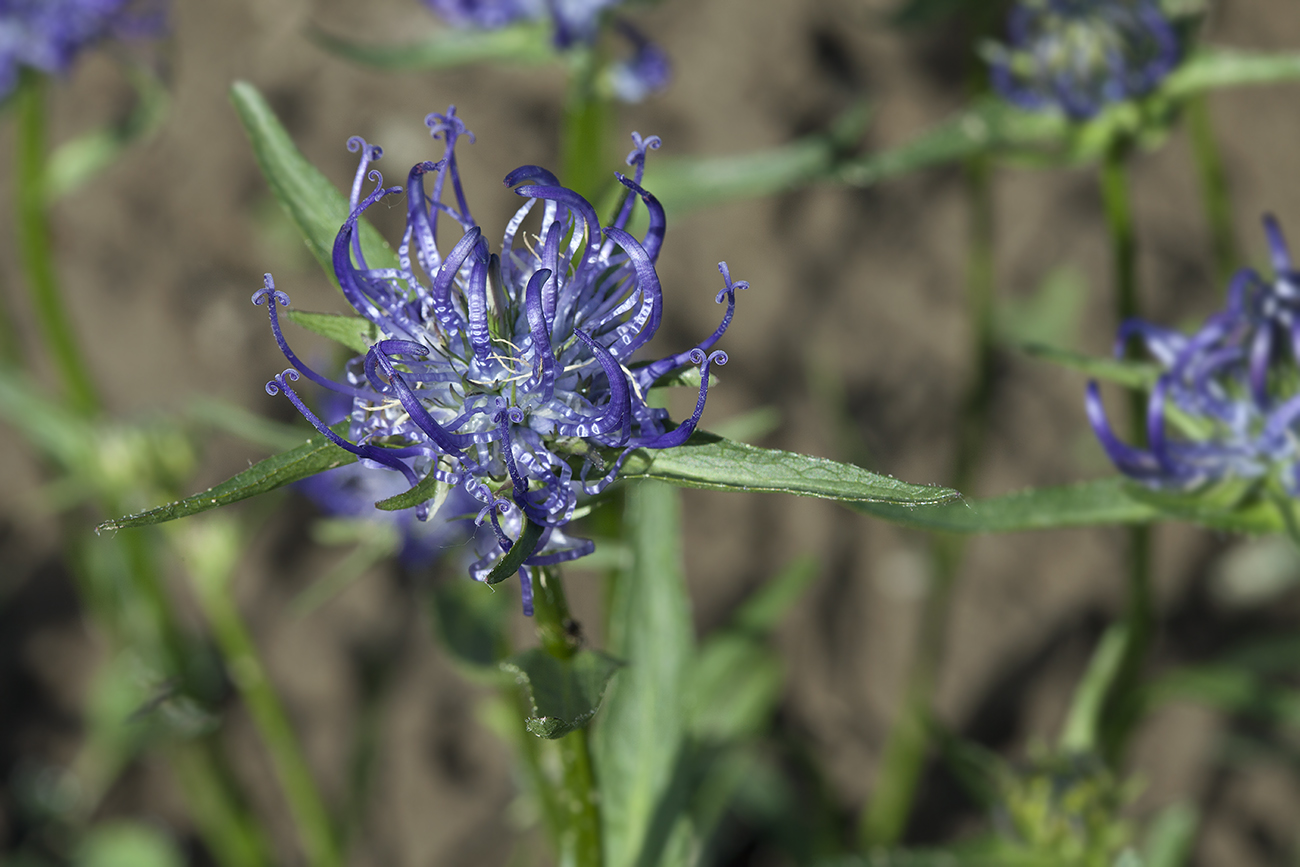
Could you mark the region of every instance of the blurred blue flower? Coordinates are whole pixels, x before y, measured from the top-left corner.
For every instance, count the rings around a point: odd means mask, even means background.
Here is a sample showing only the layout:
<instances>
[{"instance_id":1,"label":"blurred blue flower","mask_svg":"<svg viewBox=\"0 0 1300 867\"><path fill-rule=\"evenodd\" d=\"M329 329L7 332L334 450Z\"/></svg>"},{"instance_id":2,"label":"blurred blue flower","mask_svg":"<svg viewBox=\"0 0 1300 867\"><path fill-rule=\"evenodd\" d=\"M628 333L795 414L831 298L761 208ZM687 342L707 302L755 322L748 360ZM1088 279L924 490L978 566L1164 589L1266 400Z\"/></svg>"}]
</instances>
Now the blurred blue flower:
<instances>
[{"instance_id":1,"label":"blurred blue flower","mask_svg":"<svg viewBox=\"0 0 1300 867\"><path fill-rule=\"evenodd\" d=\"M495 29L525 20L541 20L548 17L553 23L555 45L562 49L578 43L592 43L599 33L599 18L604 9L618 4L622 0L424 0L427 6L453 26L483 29Z\"/></svg>"},{"instance_id":2,"label":"blurred blue flower","mask_svg":"<svg viewBox=\"0 0 1300 867\"><path fill-rule=\"evenodd\" d=\"M637 367L630 359L654 335L662 319L663 295L655 265L665 234L664 209L641 185L647 151L659 147L659 138L634 135L633 178L615 175L628 192L613 225L602 230L593 206L539 166L521 166L504 179L526 202L507 224L500 254L492 253L468 207L457 166L456 145L470 134L453 108L425 119L434 137L445 141L445 159L414 165L404 187L385 188L371 165L382 152L355 137L348 146L362 155L351 193L352 213L336 238L332 260L340 286L354 308L377 327L380 336L366 355L350 361L345 383L331 381L304 365L289 347L279 326L277 307L290 301L268 278L252 300L267 304L274 337L293 366L267 384L268 393L284 392L316 429L361 459L363 466L396 470L411 487L430 474L477 499L477 524L491 523L493 545L470 570L480 581L523 533L525 517L543 532L525 567L548 566L582 557L594 549L592 542L567 536L561 528L572 518L580 491L593 496L613 481L632 449L680 446L695 429L706 402L710 367L727 362L725 353L712 350L734 317L735 292L748 284L732 281L725 263L719 265L725 284L715 299L727 309L714 333L692 349ZM396 268L373 268L366 262L355 228L362 212L383 198L406 192L407 220ZM696 410L682 425L671 427L665 410L648 406L645 394L661 377L693 364L701 369ZM301 376L352 399L350 436L341 438L307 407L289 384ZM648 228L640 240L626 230L637 199L648 211ZM438 244L439 219L459 227L462 234L448 249ZM531 573L521 570L526 610L531 611ZM377 185L368 195L361 194L367 177ZM428 518L428 503L416 509L420 519ZM607 461L600 449L620 450Z\"/></svg>"},{"instance_id":3,"label":"blurred blue flower","mask_svg":"<svg viewBox=\"0 0 1300 867\"><path fill-rule=\"evenodd\" d=\"M91 44L105 38L130 38L158 34L165 25L162 2L154 2L146 5L128 0L0 0L0 97L10 92L17 83L20 67L27 67L51 74L62 74L68 71L81 50Z\"/></svg>"},{"instance_id":4,"label":"blurred blue flower","mask_svg":"<svg viewBox=\"0 0 1300 867\"><path fill-rule=\"evenodd\" d=\"M642 102L646 97L667 87L671 78L671 64L666 54L637 30L621 21L618 28L628 40L633 50L632 56L611 65L607 72L610 90L617 100L627 103Z\"/></svg>"},{"instance_id":5,"label":"blurred blue flower","mask_svg":"<svg viewBox=\"0 0 1300 867\"><path fill-rule=\"evenodd\" d=\"M1009 46L994 48L990 57L994 87L1008 100L1027 110L1058 109L1074 120L1086 120L1110 104L1151 92L1179 61L1180 49L1174 28L1156 0L1021 0L1011 11L1008 23Z\"/></svg>"},{"instance_id":6,"label":"blurred blue flower","mask_svg":"<svg viewBox=\"0 0 1300 867\"><path fill-rule=\"evenodd\" d=\"M1151 392L1146 419L1148 446L1141 450L1121 442L1110 428L1095 381L1087 386L1086 405L1089 419L1105 451L1122 473L1155 487L1185 490L1228 479L1258 479L1275 474L1289 496L1300 496L1300 444L1295 427L1300 417L1300 283L1280 228L1271 216L1264 219L1275 273L1269 281L1250 268L1241 270L1230 283L1227 307L1208 318L1200 330L1190 336L1135 319L1121 326L1115 352L1120 357L1129 338L1138 338L1162 369ZM1184 438L1170 438L1168 428L1181 429Z\"/></svg>"}]
</instances>

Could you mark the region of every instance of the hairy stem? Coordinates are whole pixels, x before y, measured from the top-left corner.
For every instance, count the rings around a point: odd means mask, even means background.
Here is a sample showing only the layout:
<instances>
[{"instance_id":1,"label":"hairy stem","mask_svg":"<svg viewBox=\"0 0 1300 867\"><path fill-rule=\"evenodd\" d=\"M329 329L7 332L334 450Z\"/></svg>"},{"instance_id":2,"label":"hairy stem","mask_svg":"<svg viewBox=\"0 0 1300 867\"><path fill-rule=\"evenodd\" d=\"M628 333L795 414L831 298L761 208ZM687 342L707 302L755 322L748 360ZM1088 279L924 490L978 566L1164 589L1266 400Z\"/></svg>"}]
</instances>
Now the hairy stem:
<instances>
[{"instance_id":1,"label":"hairy stem","mask_svg":"<svg viewBox=\"0 0 1300 867\"><path fill-rule=\"evenodd\" d=\"M45 78L39 73L25 69L15 95L16 129L14 178L17 238L21 263L39 330L62 380L67 399L72 407L88 416L100 409L100 401L74 333L57 279L50 236L45 185L47 152L45 112Z\"/></svg>"},{"instance_id":2,"label":"hairy stem","mask_svg":"<svg viewBox=\"0 0 1300 867\"><path fill-rule=\"evenodd\" d=\"M600 867L603 861L600 819L586 728L568 733L556 742L561 762L561 775L553 794L557 822L558 863L564 867ZM572 635L572 623L559 569L534 567L535 626L543 648L558 659L569 659L578 651L579 643Z\"/></svg>"}]
</instances>

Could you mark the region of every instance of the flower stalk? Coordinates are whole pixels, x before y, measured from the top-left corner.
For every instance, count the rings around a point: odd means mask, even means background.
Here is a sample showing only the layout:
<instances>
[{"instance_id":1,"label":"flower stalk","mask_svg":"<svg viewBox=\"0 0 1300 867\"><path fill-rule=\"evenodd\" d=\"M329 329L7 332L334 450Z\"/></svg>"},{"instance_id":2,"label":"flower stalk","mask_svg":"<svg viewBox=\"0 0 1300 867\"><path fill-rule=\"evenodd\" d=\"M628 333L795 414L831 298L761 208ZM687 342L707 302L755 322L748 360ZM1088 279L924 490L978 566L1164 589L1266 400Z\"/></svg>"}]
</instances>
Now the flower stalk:
<instances>
[{"instance_id":1,"label":"flower stalk","mask_svg":"<svg viewBox=\"0 0 1300 867\"><path fill-rule=\"evenodd\" d=\"M101 403L76 337L57 278L50 235L45 183L47 153L44 76L31 70L24 70L16 94L16 132L14 178L17 234L20 259L40 334L62 379L66 397L72 407L85 415L97 414Z\"/></svg>"},{"instance_id":2,"label":"flower stalk","mask_svg":"<svg viewBox=\"0 0 1300 867\"><path fill-rule=\"evenodd\" d=\"M556 741L561 763L561 775L550 794L557 824L556 837L559 864L574 867L601 867L603 860L600 819L587 730L581 727ZM576 639L559 569L550 566L535 570L539 577L535 591L535 627L543 648L551 655L562 660L570 659L581 646Z\"/></svg>"}]
</instances>

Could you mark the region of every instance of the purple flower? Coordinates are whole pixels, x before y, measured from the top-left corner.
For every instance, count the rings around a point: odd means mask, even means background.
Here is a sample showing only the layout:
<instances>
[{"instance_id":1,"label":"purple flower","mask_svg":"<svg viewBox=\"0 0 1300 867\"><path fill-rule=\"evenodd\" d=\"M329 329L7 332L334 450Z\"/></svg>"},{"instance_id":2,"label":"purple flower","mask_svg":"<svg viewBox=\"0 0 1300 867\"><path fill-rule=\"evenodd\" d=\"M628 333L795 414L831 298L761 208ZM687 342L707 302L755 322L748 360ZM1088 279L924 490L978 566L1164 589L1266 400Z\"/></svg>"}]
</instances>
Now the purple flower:
<instances>
[{"instance_id":1,"label":"purple flower","mask_svg":"<svg viewBox=\"0 0 1300 867\"><path fill-rule=\"evenodd\" d=\"M1087 120L1108 105L1151 92L1178 62L1180 51L1175 31L1156 0L1021 0L1011 11L1008 24L1010 46L996 48L991 59L993 85L1005 98L1026 110L1058 109L1074 120Z\"/></svg>"},{"instance_id":2,"label":"purple flower","mask_svg":"<svg viewBox=\"0 0 1300 867\"><path fill-rule=\"evenodd\" d=\"M1095 383L1089 383L1086 398L1088 417L1104 449L1120 471L1153 487L1187 490L1226 479L1259 479L1276 474L1288 496L1300 496L1300 444L1295 426L1300 417L1300 280L1277 222L1270 216L1264 219L1275 273L1269 281L1250 268L1241 270L1230 283L1227 307L1208 318L1200 330L1190 336L1134 319L1122 325L1115 353L1121 357L1128 338L1139 338L1162 370L1151 392L1146 419L1148 446L1143 450L1123 443L1112 433ZM1170 427L1183 431L1181 439L1169 436Z\"/></svg>"},{"instance_id":3,"label":"purple flower","mask_svg":"<svg viewBox=\"0 0 1300 867\"><path fill-rule=\"evenodd\" d=\"M390 524L397 530L402 545L397 557L409 568L417 568L429 565L449 551L463 547L476 535L473 518L478 509L477 502L460 487L453 488L430 520L418 521L414 509L390 511L375 509L375 503L405 492L408 486L402 474L381 467L369 466L357 462L323 472L300 481L297 486L322 512L336 517L362 519Z\"/></svg>"},{"instance_id":4,"label":"purple flower","mask_svg":"<svg viewBox=\"0 0 1300 867\"><path fill-rule=\"evenodd\" d=\"M128 0L0 0L0 95L7 94L16 85L20 66L25 66L50 74L66 74L81 49L104 38L129 38L157 34L165 24L161 1L146 5Z\"/></svg>"},{"instance_id":5,"label":"purple flower","mask_svg":"<svg viewBox=\"0 0 1300 867\"><path fill-rule=\"evenodd\" d=\"M617 4L621 0L423 0L427 6L453 26L483 29L497 29L520 21L550 19L554 27L554 40L557 47L563 49L578 43L591 44L599 33L599 18L604 9Z\"/></svg>"},{"instance_id":6,"label":"purple flower","mask_svg":"<svg viewBox=\"0 0 1300 867\"><path fill-rule=\"evenodd\" d=\"M671 78L671 65L666 54L637 30L624 22L619 22L619 29L632 45L633 53L629 58L613 64L608 68L607 73L610 90L617 99L626 103L642 102L646 97L667 87Z\"/></svg>"},{"instance_id":7,"label":"purple flower","mask_svg":"<svg viewBox=\"0 0 1300 867\"><path fill-rule=\"evenodd\" d=\"M371 165L382 153L357 137L348 146L362 155L351 193L352 213L335 240L334 271L347 299L380 333L367 354L348 363L346 382L333 382L305 366L289 347L280 329L276 307L290 302L268 279L252 300L267 303L273 334L293 366L267 384L268 393L284 392L314 426L369 467L386 467L414 486L428 475L468 492L478 501L477 524L491 523L494 545L470 570L480 581L523 534L525 518L543 530L521 573L526 611L531 612L531 567L557 564L587 555L594 545L563 533L581 494L595 495L613 481L631 450L681 446L694 430L706 403L710 366L726 363L726 354L712 349L732 321L736 290L747 288L719 264L725 283L716 300L727 304L720 326L695 348L647 364L635 365L632 356L652 338L662 319L663 292L654 266L666 232L663 208L641 184L647 151L659 147L659 138L633 135L635 149L627 156L635 177L616 176L628 192L613 225L602 229L593 206L541 167L523 166L509 173L504 182L527 200L506 226L500 253L492 253L470 211L457 168L456 143L470 134L453 108L425 119L434 137L445 141L445 159L413 166L404 187L385 188ZM371 204L406 191L407 222L395 268L374 268L366 262L356 232L357 220ZM671 427L665 410L649 407L645 394L661 377L693 364L701 369L696 411L682 425ZM352 399L350 436L337 436L307 407L289 384L301 376ZM648 210L648 228L640 240L626 229L638 198ZM438 245L439 222L461 232L454 244ZM361 194L367 177L377 184L371 194ZM427 503L416 512L427 519Z\"/></svg>"}]
</instances>

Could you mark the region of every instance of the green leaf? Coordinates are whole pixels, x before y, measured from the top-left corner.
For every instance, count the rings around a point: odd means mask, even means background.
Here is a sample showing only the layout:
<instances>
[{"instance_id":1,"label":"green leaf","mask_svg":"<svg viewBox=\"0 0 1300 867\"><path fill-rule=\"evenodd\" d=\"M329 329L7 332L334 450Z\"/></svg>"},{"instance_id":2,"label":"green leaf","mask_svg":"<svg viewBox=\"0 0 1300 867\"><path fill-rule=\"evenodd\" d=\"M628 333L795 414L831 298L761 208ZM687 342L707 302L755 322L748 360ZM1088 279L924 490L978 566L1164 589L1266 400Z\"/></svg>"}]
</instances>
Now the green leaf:
<instances>
[{"instance_id":1,"label":"green leaf","mask_svg":"<svg viewBox=\"0 0 1300 867\"><path fill-rule=\"evenodd\" d=\"M695 738L716 743L734 740L759 732L768 722L782 694L784 671L780 658L771 648L747 635L725 632L704 642L691 668L685 690L685 704L689 729Z\"/></svg>"},{"instance_id":2,"label":"green leaf","mask_svg":"<svg viewBox=\"0 0 1300 867\"><path fill-rule=\"evenodd\" d=\"M77 867L182 867L185 861L173 842L154 828L142 823L117 820L94 826L78 847L73 864Z\"/></svg>"},{"instance_id":3,"label":"green leaf","mask_svg":"<svg viewBox=\"0 0 1300 867\"><path fill-rule=\"evenodd\" d=\"M429 70L450 68L473 63L503 63L536 64L556 59L557 55L552 42L549 25L529 23L492 30L450 29L440 30L423 41L394 46L362 45L315 28L308 30L308 37L325 50L357 64L388 70Z\"/></svg>"},{"instance_id":4,"label":"green leaf","mask_svg":"<svg viewBox=\"0 0 1300 867\"><path fill-rule=\"evenodd\" d=\"M1080 372L1091 378L1110 382L1134 388L1148 389L1153 386L1161 371L1160 367L1154 363L1095 357L1065 349L1034 343L1024 343L1019 347L1026 355Z\"/></svg>"},{"instance_id":5,"label":"green leaf","mask_svg":"<svg viewBox=\"0 0 1300 867\"><path fill-rule=\"evenodd\" d=\"M498 592L480 582L465 580L451 580L435 584L429 594L429 606L436 634L443 646L454 659L472 668L497 670L509 651L506 632L513 606L510 594Z\"/></svg>"},{"instance_id":6,"label":"green leaf","mask_svg":"<svg viewBox=\"0 0 1300 867\"><path fill-rule=\"evenodd\" d=\"M820 458L778 450L762 448L723 439L712 434L697 431L684 446L660 450L642 450L632 453L625 466L622 476L658 479L682 487L743 492L775 492L852 502L874 502L900 504L930 504L946 502L960 495L944 487L910 484L851 465Z\"/></svg>"},{"instance_id":7,"label":"green leaf","mask_svg":"<svg viewBox=\"0 0 1300 867\"><path fill-rule=\"evenodd\" d=\"M450 485L446 482L438 480L432 471L414 487L406 491L375 503L377 509L387 511L398 511L415 507L429 500L434 500L429 515L434 515L449 495Z\"/></svg>"},{"instance_id":8,"label":"green leaf","mask_svg":"<svg viewBox=\"0 0 1300 867\"><path fill-rule=\"evenodd\" d=\"M231 86L230 97L249 138L259 165L277 199L298 227L311 251L331 279L335 279L331 262L334 240L350 214L348 200L298 150L266 101L251 83L237 82ZM370 266L375 268L396 267L397 257L386 241L362 219L359 226L362 250Z\"/></svg>"},{"instance_id":9,"label":"green leaf","mask_svg":"<svg viewBox=\"0 0 1300 867\"><path fill-rule=\"evenodd\" d=\"M357 456L336 445L322 434L317 434L296 448L261 461L223 483L182 500L132 515L104 522L96 528L98 532L157 524L193 515L264 493L317 473L357 461ZM336 433L344 434L350 422L343 421L333 427Z\"/></svg>"},{"instance_id":10,"label":"green leaf","mask_svg":"<svg viewBox=\"0 0 1300 867\"><path fill-rule=\"evenodd\" d=\"M1183 867L1187 862L1194 847L1196 835L1199 827L1199 815L1195 806L1185 803L1175 803L1164 809L1150 825L1143 847L1143 861L1146 867Z\"/></svg>"},{"instance_id":11,"label":"green leaf","mask_svg":"<svg viewBox=\"0 0 1300 867\"><path fill-rule=\"evenodd\" d=\"M48 201L53 202L82 186L111 165L131 146L150 137L160 129L166 117L170 100L168 90L152 69L134 64L126 68L127 76L136 92L136 103L123 123L98 129L60 145L51 153L46 167L45 192Z\"/></svg>"},{"instance_id":12,"label":"green leaf","mask_svg":"<svg viewBox=\"0 0 1300 867\"><path fill-rule=\"evenodd\" d=\"M835 168L835 176L842 182L856 186L868 186L925 168L947 164L986 152L1038 149L1063 142L1069 131L1069 125L1062 115L1022 111L995 97L988 96L905 144L896 148L840 162Z\"/></svg>"},{"instance_id":13,"label":"green leaf","mask_svg":"<svg viewBox=\"0 0 1300 867\"><path fill-rule=\"evenodd\" d=\"M514 542L510 548L491 571L485 582L490 585L499 583L517 573L527 559L536 548L545 529L545 525L536 523L525 517L524 529L519 539Z\"/></svg>"},{"instance_id":14,"label":"green leaf","mask_svg":"<svg viewBox=\"0 0 1300 867\"><path fill-rule=\"evenodd\" d=\"M616 578L612 593L607 645L628 664L614 682L605 708L592 733L593 759L602 797L602 824L607 867L651 866L660 862L660 851L685 807L679 787L674 785L674 768L685 746L684 686L692 664L694 636L682 558L679 493L666 485L643 481L628 488L625 523L633 550L633 567Z\"/></svg>"},{"instance_id":15,"label":"green leaf","mask_svg":"<svg viewBox=\"0 0 1300 867\"><path fill-rule=\"evenodd\" d=\"M1084 676L1074 693L1060 740L1062 750L1077 753L1092 752L1097 749L1099 729L1103 708L1123 662L1129 640L1128 628L1122 623L1112 625L1105 633L1094 652Z\"/></svg>"},{"instance_id":16,"label":"green leaf","mask_svg":"<svg viewBox=\"0 0 1300 867\"><path fill-rule=\"evenodd\" d=\"M308 330L332 340L362 355L367 353L378 338L374 324L362 317L353 315L310 312L289 308L282 313L290 321Z\"/></svg>"},{"instance_id":17,"label":"green leaf","mask_svg":"<svg viewBox=\"0 0 1300 867\"><path fill-rule=\"evenodd\" d=\"M920 529L962 533L1008 532L1094 525L1146 523L1160 518L1159 509L1130 497L1126 478L1114 477L1101 480L1056 487L1034 489L982 500L963 500L937 505L922 505L911 507L880 503L851 503L849 508L899 524Z\"/></svg>"},{"instance_id":18,"label":"green leaf","mask_svg":"<svg viewBox=\"0 0 1300 867\"><path fill-rule=\"evenodd\" d=\"M531 709L526 724L529 731L538 737L555 739L583 726L593 717L599 707L608 682L621 663L612 657L598 651L584 650L565 660L558 659L538 647L509 658L500 663L501 669L515 677L516 681L524 690Z\"/></svg>"},{"instance_id":19,"label":"green leaf","mask_svg":"<svg viewBox=\"0 0 1300 867\"><path fill-rule=\"evenodd\" d=\"M774 577L745 600L731 619L730 628L755 635L764 635L775 629L781 619L805 592L819 573L820 563L814 555L804 555L792 561Z\"/></svg>"},{"instance_id":20,"label":"green leaf","mask_svg":"<svg viewBox=\"0 0 1300 867\"><path fill-rule=\"evenodd\" d=\"M844 154L856 148L870 120L871 112L866 104L859 104L844 114L830 131L807 136L784 146L762 151L713 157L664 157L651 160L647 166L644 187L652 192L671 216L722 202L765 197L832 177Z\"/></svg>"},{"instance_id":21,"label":"green leaf","mask_svg":"<svg viewBox=\"0 0 1300 867\"><path fill-rule=\"evenodd\" d=\"M1179 98L1214 89L1272 83L1300 79L1300 53L1269 53L1217 48L1205 48L1178 66L1164 81L1159 92L1170 97Z\"/></svg>"},{"instance_id":22,"label":"green leaf","mask_svg":"<svg viewBox=\"0 0 1300 867\"><path fill-rule=\"evenodd\" d=\"M1274 504L1259 496L1243 496L1240 485L1213 487L1201 492L1176 494L1157 492L1118 476L1099 480L1056 487L1038 488L981 500L964 500L936 505L905 507L892 504L859 502L848 504L851 509L902 525L920 529L960 533L1009 532L1117 524L1139 524L1162 520L1185 520L1223 531L1266 534L1284 529L1284 523Z\"/></svg>"}]
</instances>

